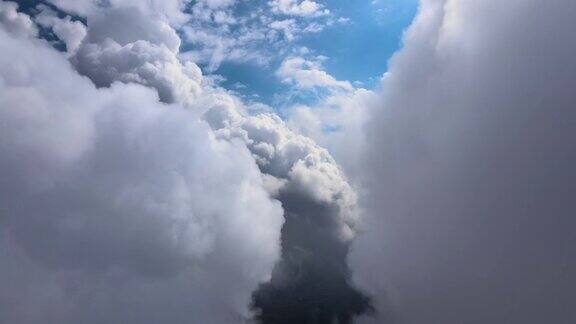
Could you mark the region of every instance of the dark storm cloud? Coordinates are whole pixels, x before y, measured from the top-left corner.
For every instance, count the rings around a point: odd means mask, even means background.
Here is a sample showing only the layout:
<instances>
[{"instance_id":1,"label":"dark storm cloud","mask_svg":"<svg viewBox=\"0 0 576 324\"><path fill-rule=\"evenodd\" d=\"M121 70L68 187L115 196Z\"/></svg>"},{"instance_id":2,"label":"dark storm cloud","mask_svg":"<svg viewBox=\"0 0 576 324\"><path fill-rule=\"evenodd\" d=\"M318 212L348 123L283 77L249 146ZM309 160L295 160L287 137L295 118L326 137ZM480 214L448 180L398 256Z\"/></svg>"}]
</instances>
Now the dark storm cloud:
<instances>
[{"instance_id":1,"label":"dark storm cloud","mask_svg":"<svg viewBox=\"0 0 576 324\"><path fill-rule=\"evenodd\" d=\"M371 113L367 136L369 149L365 157L365 179L369 195L364 201L369 215L367 231L354 247L352 261L357 280L379 297L388 289L400 323L478 324L483 323L552 323L567 324L576 322L576 217L576 90L576 67L574 55L576 51L576 3L569 1L455 1L423 0L417 19L405 36L403 49L392 59L389 72L383 78L381 103Z\"/></svg>"}]
</instances>

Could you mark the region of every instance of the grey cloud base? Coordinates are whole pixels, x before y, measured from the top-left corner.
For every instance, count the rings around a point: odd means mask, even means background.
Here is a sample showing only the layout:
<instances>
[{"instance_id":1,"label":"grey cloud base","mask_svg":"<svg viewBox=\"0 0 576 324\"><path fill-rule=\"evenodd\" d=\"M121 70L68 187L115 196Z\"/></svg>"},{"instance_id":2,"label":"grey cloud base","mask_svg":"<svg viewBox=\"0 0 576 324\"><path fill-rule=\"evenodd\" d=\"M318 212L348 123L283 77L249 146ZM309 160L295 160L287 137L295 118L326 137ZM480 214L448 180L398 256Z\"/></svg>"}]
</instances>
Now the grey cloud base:
<instances>
[{"instance_id":1,"label":"grey cloud base","mask_svg":"<svg viewBox=\"0 0 576 324\"><path fill-rule=\"evenodd\" d=\"M370 111L364 169L368 195L362 202L368 212L367 229L354 246L351 261L357 280L378 299L391 301L398 323L436 323L449 324L504 323L508 324L549 323L567 324L576 322L576 230L576 203L573 196L576 191L576 65L573 60L576 49L576 4L571 1L454 1L424 0L416 20L404 37L404 47L392 60L382 84L381 103Z\"/></svg>"}]
</instances>

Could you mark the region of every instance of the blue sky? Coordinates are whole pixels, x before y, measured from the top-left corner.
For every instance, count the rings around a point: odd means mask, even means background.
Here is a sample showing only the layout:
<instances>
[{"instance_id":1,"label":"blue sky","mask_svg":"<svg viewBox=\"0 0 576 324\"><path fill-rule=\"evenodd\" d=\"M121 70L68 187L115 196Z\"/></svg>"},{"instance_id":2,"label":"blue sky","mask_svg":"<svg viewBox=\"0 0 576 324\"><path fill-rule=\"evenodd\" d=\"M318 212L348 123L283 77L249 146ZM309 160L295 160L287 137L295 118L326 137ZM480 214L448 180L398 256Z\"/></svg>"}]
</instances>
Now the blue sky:
<instances>
[{"instance_id":1,"label":"blue sky","mask_svg":"<svg viewBox=\"0 0 576 324\"><path fill-rule=\"evenodd\" d=\"M279 111L301 104L311 105L343 88L325 83L309 86L302 86L294 75L299 69L315 71L315 76L349 83L354 88L373 89L387 68L387 61L399 48L402 34L411 22L417 10L417 0L364 0L360 1L340 0L203 0L189 2L190 19L178 29L182 40L182 59L196 62L202 69L204 74L215 76L222 87L234 91L248 102L264 103ZM277 74L284 61L300 57L304 62L290 71L282 77ZM22 10L27 11L40 2L33 0L24 0L20 2ZM54 38L49 30L42 30L48 39ZM62 47L63 43L54 43Z\"/></svg>"},{"instance_id":2,"label":"blue sky","mask_svg":"<svg viewBox=\"0 0 576 324\"><path fill-rule=\"evenodd\" d=\"M304 45L318 50L331 58L325 65L328 71L338 79L363 82L368 86L373 85L375 79L379 78L385 70L387 61L392 54L397 50L402 32L411 22L416 11L417 3L413 0L383 0L373 3L369 1L348 1L338 0L334 2L334 12L351 19L351 24L344 26L326 30L323 35L313 35L304 41Z\"/></svg>"},{"instance_id":3,"label":"blue sky","mask_svg":"<svg viewBox=\"0 0 576 324\"><path fill-rule=\"evenodd\" d=\"M274 20L294 20L300 31L294 32L292 40L282 35L273 41L260 42L260 40L230 47L243 50L240 55L230 54L231 58L219 58L219 62L215 64L213 58L214 53L222 49L206 48L217 42L212 39L197 40L202 37L186 37L186 31L183 32L183 55L194 53L193 60L199 63L205 72L223 76L222 86L235 91L249 100L260 102L279 108L301 103L308 104L322 97L326 92L320 88L306 89L282 81L276 73L284 60L291 57L300 57L319 63L320 69L337 79L350 82L354 87L373 88L386 69L388 59L399 48L402 32L410 24L417 10L417 0L390 0L356 1L341 0L317 1L321 14L305 16L287 13L273 13L272 1L239 1L235 6L222 11L237 19L253 15L262 17L270 14L272 18L263 25L272 25ZM211 22L188 27L196 33L200 30L209 30L222 40L230 36L237 39L246 34L261 28L261 22L244 24L250 27L241 32L240 24L230 24L226 32L214 31L220 28ZM310 32L304 31L309 25L322 30ZM205 49L199 55L199 48ZM231 52L235 49L225 49Z\"/></svg>"}]
</instances>

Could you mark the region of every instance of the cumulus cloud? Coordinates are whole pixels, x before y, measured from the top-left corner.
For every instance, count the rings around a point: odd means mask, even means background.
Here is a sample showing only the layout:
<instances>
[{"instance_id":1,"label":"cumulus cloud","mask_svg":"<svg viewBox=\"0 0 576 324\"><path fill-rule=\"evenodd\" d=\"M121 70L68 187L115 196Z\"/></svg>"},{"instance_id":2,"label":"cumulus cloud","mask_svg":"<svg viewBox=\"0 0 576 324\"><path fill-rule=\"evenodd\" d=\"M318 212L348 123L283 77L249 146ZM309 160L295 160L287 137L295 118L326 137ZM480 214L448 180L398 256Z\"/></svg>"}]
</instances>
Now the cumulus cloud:
<instances>
[{"instance_id":1,"label":"cumulus cloud","mask_svg":"<svg viewBox=\"0 0 576 324\"><path fill-rule=\"evenodd\" d=\"M380 104L369 112L367 127L364 181L369 194L363 201L369 219L365 225L366 232L353 248L352 263L358 280L381 301L388 293L400 323L572 323L576 317L574 288L576 263L573 249L574 235L575 149L576 94L572 86L576 81L573 55L575 51L576 3L563 1L477 1L423 0L415 21L404 37L404 48L391 60L389 72L383 77Z\"/></svg>"},{"instance_id":2,"label":"cumulus cloud","mask_svg":"<svg viewBox=\"0 0 576 324\"><path fill-rule=\"evenodd\" d=\"M308 0L299 1L295 0L274 0L269 2L270 7L272 8L273 12L281 14L293 16L312 17L316 17L329 15L330 11L327 9L325 9L323 5L317 2Z\"/></svg>"},{"instance_id":3,"label":"cumulus cloud","mask_svg":"<svg viewBox=\"0 0 576 324\"><path fill-rule=\"evenodd\" d=\"M156 90L132 83L124 84L114 82L107 88L97 89L90 79L80 76L61 53L56 52L45 42L24 37L2 21L0 28L0 81L0 163L2 175L0 190L3 202L0 217L2 236L0 299L0 321L14 323L117 323L187 323L192 318L204 323L239 323L251 317L248 308L251 293L258 283L267 279L278 256L280 228L283 222L281 206L267 191L256 163L244 145L216 139L208 125L200 120L198 113L179 104L167 105L159 102Z\"/></svg>"},{"instance_id":4,"label":"cumulus cloud","mask_svg":"<svg viewBox=\"0 0 576 324\"><path fill-rule=\"evenodd\" d=\"M72 61L76 66L79 72L90 77L98 87L108 86L115 81L119 81L127 83L139 83L157 89L161 100L170 103L175 102L177 98L187 97L191 100L199 96L202 77L200 69L193 63L189 62L183 63L178 59L180 40L174 29L169 26L166 21L155 19L153 15L147 14L135 8L114 8L92 16L88 23L88 34Z\"/></svg>"},{"instance_id":5,"label":"cumulus cloud","mask_svg":"<svg viewBox=\"0 0 576 324\"><path fill-rule=\"evenodd\" d=\"M322 57L315 60L311 60L300 57L287 57L282 63L276 72L276 74L284 83L293 84L298 87L303 89L326 88L334 90L352 90L353 88L351 84L347 81L341 81L337 80L331 75L324 71L321 64Z\"/></svg>"},{"instance_id":6,"label":"cumulus cloud","mask_svg":"<svg viewBox=\"0 0 576 324\"><path fill-rule=\"evenodd\" d=\"M361 164L362 154L366 148L366 136L364 126L367 116L367 109L378 104L377 94L373 91L361 88L357 88L352 91L339 91L331 94L314 104L308 105L298 105L290 108L287 113L288 117L287 123L291 129L312 139L320 145L328 150L352 181L356 181L363 172L363 168Z\"/></svg>"},{"instance_id":7,"label":"cumulus cloud","mask_svg":"<svg viewBox=\"0 0 576 324\"><path fill-rule=\"evenodd\" d=\"M43 27L52 29L56 36L65 43L67 52L71 55L74 54L86 35L86 28L82 22L78 21L73 21L69 15L63 18L59 18L56 12L48 7L41 4L38 8L40 12L35 18L34 20Z\"/></svg>"},{"instance_id":8,"label":"cumulus cloud","mask_svg":"<svg viewBox=\"0 0 576 324\"><path fill-rule=\"evenodd\" d=\"M355 316L370 310L369 299L349 283L351 275L347 265L347 256L351 240L355 236L358 213L356 206L356 194L328 151L315 144L311 139L294 133L276 115L266 114L243 117L225 106L217 106L206 112L205 118L216 131L217 137L232 140L239 140L247 145L264 175L267 187L282 204L286 221L282 230L282 256L274 271L270 282L262 285L254 295L254 307L261 323L298 323L321 321L345 323Z\"/></svg>"},{"instance_id":9,"label":"cumulus cloud","mask_svg":"<svg viewBox=\"0 0 576 324\"><path fill-rule=\"evenodd\" d=\"M280 118L273 114L261 114L243 117L228 106L220 105L214 107L205 114L205 118L216 131L216 137L229 140L239 139L246 144L263 172L271 177L277 178L277 182L282 184L274 192L299 192L316 203L333 205L334 209L339 211L329 219L335 225L333 234L346 242L352 238L357 217L355 209L356 199L355 193L332 157L326 149L320 147L310 138L297 134L290 130Z\"/></svg>"}]
</instances>

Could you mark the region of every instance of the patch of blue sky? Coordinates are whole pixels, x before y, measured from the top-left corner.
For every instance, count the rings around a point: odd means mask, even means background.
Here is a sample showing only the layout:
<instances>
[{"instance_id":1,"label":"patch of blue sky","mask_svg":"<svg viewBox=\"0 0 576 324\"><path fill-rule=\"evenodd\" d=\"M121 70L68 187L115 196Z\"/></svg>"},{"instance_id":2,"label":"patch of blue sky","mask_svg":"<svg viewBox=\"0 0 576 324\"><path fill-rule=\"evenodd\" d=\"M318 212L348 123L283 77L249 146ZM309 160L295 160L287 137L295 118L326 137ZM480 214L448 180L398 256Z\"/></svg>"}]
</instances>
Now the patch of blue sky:
<instances>
[{"instance_id":1,"label":"patch of blue sky","mask_svg":"<svg viewBox=\"0 0 576 324\"><path fill-rule=\"evenodd\" d=\"M224 88L235 91L250 100L256 101L271 105L275 100L275 94L286 92L287 86L281 83L274 74L274 68L271 66L264 66L256 64L252 62L241 63L237 62L225 62L214 72L226 78L220 83Z\"/></svg>"},{"instance_id":2,"label":"patch of blue sky","mask_svg":"<svg viewBox=\"0 0 576 324\"><path fill-rule=\"evenodd\" d=\"M322 62L324 70L339 80L348 80L357 86L369 89L374 88L381 76L387 69L387 63L390 58L399 48L403 32L411 22L417 11L417 0L382 0L364 1L332 0L323 3L331 12L335 19L346 18L347 22L334 24L325 28L320 32L303 34L293 42L284 42L285 48L276 52L277 56L272 56L267 64L257 64L253 61L239 62L223 62L213 73L221 75L226 79L222 84L225 88L231 89L245 96L281 109L287 106L298 104L312 104L325 96L326 92L317 89L312 91L297 89L280 81L275 73L283 59L304 47L310 50L309 55L322 55L328 58ZM254 4L265 5L262 1L247 1L237 8L237 13L248 13ZM205 69L208 64L201 64Z\"/></svg>"},{"instance_id":3,"label":"patch of blue sky","mask_svg":"<svg viewBox=\"0 0 576 324\"><path fill-rule=\"evenodd\" d=\"M325 70L337 79L353 82L359 81L366 88L373 88L383 74L387 69L387 63L390 58L399 48L403 32L411 23L416 13L418 4L416 0L386 0L364 1L332 0L329 5L331 10L335 15L351 19L345 25L327 29L320 34L310 34L302 39L301 44L330 58L324 62Z\"/></svg>"},{"instance_id":4,"label":"patch of blue sky","mask_svg":"<svg viewBox=\"0 0 576 324\"><path fill-rule=\"evenodd\" d=\"M417 0L364 0L360 1L340 0L316 0L331 12L330 16L307 17L272 14L269 0L237 1L229 13L239 21L244 18L245 24L228 24L225 37L240 37L244 31L266 32L266 24L270 24L270 19L281 20L293 19L300 28L315 22L325 26L320 32L300 32L292 41L281 37L271 40L267 39L242 44L247 55L253 54L263 56L263 60L235 58L231 60L222 59L213 70L210 61L197 61L205 73L221 75L224 79L221 84L224 88L234 91L249 101L264 103L276 108L279 113L285 108L297 105L312 105L331 93L322 88L302 89L292 84L282 83L276 72L283 60L289 56L303 55L307 60L321 55L327 58L321 60L322 68L336 79L349 81L356 86L372 89L386 70L388 59L399 49L402 33L412 20L417 10ZM21 10L33 15L35 6L42 3L55 8L43 0L18 0ZM40 32L44 38L51 41L56 48L64 51L64 46L53 34L50 29L41 28ZM197 49L199 45L187 42L184 30L178 30L183 42L181 52ZM222 26L208 22L201 25L208 32L217 34ZM66 14L56 8L56 12L61 16ZM82 17L71 16L74 20L79 19L85 22ZM301 50L304 46L309 52L303 54ZM346 22L334 22L345 17ZM196 1L191 1L189 12ZM332 24L327 24L327 20L332 20ZM264 17L264 23L258 21ZM209 40L204 46L210 46Z\"/></svg>"}]
</instances>

